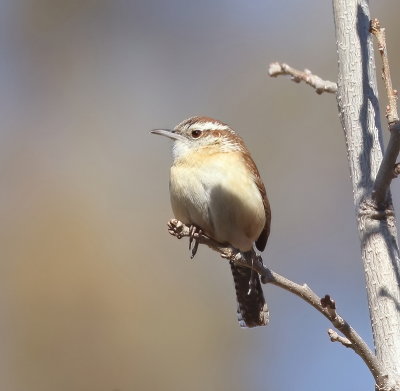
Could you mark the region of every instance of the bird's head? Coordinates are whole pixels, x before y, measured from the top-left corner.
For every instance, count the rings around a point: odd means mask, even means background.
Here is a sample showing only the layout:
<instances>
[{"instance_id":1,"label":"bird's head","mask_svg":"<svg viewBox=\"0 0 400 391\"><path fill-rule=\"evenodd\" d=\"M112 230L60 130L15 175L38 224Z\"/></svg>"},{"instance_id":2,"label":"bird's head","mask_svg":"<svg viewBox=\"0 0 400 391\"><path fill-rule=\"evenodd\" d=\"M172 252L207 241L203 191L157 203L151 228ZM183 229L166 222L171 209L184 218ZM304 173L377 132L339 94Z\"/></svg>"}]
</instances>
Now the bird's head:
<instances>
[{"instance_id":1,"label":"bird's head","mask_svg":"<svg viewBox=\"0 0 400 391\"><path fill-rule=\"evenodd\" d=\"M206 150L211 153L224 152L243 151L244 145L242 139L226 124L213 118L197 116L185 120L176 126L173 130L167 129L156 129L151 131L151 133L166 136L174 141L173 150L174 159L178 160L195 151Z\"/></svg>"}]
</instances>

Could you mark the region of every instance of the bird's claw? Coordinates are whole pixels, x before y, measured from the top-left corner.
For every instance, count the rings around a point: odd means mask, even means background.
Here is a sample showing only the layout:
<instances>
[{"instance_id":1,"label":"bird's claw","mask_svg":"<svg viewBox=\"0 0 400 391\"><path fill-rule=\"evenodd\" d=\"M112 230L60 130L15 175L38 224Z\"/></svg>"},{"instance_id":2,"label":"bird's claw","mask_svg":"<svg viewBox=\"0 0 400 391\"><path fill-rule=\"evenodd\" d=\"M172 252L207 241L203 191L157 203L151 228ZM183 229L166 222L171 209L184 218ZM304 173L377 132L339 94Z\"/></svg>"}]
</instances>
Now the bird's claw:
<instances>
[{"instance_id":1,"label":"bird's claw","mask_svg":"<svg viewBox=\"0 0 400 391\"><path fill-rule=\"evenodd\" d=\"M191 225L189 229L189 250L191 250L193 241L194 240L194 236L196 232L196 228L197 229L195 225Z\"/></svg>"},{"instance_id":2,"label":"bird's claw","mask_svg":"<svg viewBox=\"0 0 400 391\"><path fill-rule=\"evenodd\" d=\"M202 230L194 225L192 225L190 226L189 237L189 250L191 250L191 259L193 259L197 252L199 244L199 237L202 233ZM193 248L192 246L193 240L194 242Z\"/></svg>"}]
</instances>

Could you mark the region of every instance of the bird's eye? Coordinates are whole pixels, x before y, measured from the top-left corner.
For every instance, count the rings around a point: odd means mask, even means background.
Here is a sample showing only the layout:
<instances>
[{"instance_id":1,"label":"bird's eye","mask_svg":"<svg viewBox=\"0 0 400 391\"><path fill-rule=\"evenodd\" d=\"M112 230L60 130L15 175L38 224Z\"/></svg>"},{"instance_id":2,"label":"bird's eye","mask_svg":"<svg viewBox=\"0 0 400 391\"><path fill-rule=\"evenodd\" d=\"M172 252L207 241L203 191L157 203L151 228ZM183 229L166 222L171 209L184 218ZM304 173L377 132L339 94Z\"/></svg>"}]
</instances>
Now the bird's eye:
<instances>
[{"instance_id":1,"label":"bird's eye","mask_svg":"<svg viewBox=\"0 0 400 391\"><path fill-rule=\"evenodd\" d=\"M202 132L200 131L202 130L192 130L191 132L191 136L194 138L199 138Z\"/></svg>"}]
</instances>

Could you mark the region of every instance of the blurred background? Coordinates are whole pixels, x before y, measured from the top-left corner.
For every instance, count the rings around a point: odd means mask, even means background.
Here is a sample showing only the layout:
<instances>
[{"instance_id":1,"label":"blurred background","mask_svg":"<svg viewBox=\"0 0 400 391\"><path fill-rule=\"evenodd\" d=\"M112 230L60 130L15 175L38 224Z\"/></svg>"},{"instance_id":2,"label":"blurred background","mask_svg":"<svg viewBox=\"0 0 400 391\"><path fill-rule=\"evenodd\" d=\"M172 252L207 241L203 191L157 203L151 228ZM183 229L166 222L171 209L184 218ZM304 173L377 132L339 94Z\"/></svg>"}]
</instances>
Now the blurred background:
<instances>
[{"instance_id":1,"label":"blurred background","mask_svg":"<svg viewBox=\"0 0 400 391\"><path fill-rule=\"evenodd\" d=\"M234 289L228 264L203 246L194 261L190 261L187 240L176 240L168 235L165 224L172 215L169 202L168 179L171 161L169 140L148 134L151 128L172 127L187 117L198 114L211 116L228 123L243 136L263 176L272 207L272 233L263 259L271 268L298 282L307 282L320 296L329 293L336 299L341 313L372 346L372 342L344 139L338 118L335 95L317 95L310 87L266 76L268 63L279 60L301 69L307 67L324 78L336 81L336 52L331 1L147 0L122 1L92 0L4 0L0 2L0 111L2 120L0 142L0 389L10 391L253 390L373 390L373 379L359 357L327 338L328 321L298 298L270 285L264 288L270 307L270 326L246 331L237 325ZM398 0L372 1L371 12L387 27L389 54L393 65L400 63ZM400 87L400 75L392 65L394 86ZM399 200L399 183L394 182L394 199Z\"/></svg>"}]
</instances>

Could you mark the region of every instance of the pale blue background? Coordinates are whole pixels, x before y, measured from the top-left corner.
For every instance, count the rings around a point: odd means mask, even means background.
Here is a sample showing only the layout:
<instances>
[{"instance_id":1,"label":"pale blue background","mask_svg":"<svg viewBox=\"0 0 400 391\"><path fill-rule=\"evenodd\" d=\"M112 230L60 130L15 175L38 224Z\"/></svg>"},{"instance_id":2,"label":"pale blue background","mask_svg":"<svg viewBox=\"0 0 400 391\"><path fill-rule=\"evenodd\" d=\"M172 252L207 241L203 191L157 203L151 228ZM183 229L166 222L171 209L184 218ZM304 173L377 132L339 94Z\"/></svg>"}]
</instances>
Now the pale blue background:
<instances>
[{"instance_id":1,"label":"pale blue background","mask_svg":"<svg viewBox=\"0 0 400 391\"><path fill-rule=\"evenodd\" d=\"M327 338L328 321L299 299L273 286L264 287L272 315L269 327L243 331L236 323L234 292L228 265L207 249L201 247L194 263L188 259L187 241L170 238L165 223L171 216L168 191L169 141L148 134L153 127L171 127L192 114L210 115L228 123L244 137L265 181L272 208L273 221L271 237L263 258L270 267L298 282L306 282L319 294L331 293L341 313L371 346L372 342L344 140L333 95L318 96L310 87L266 76L267 64L278 59L299 68L307 67L325 79L336 79L336 52L331 1L232 1L152 0L124 1L3 0L0 4L0 110L2 122L0 136L0 389L9 391L256 390L373 390L373 379L358 355ZM372 12L387 28L389 51L394 65L399 63L398 0L380 0L372 3ZM394 86L400 87L400 75L393 65ZM399 199L399 184L394 184L394 200Z\"/></svg>"}]
</instances>

